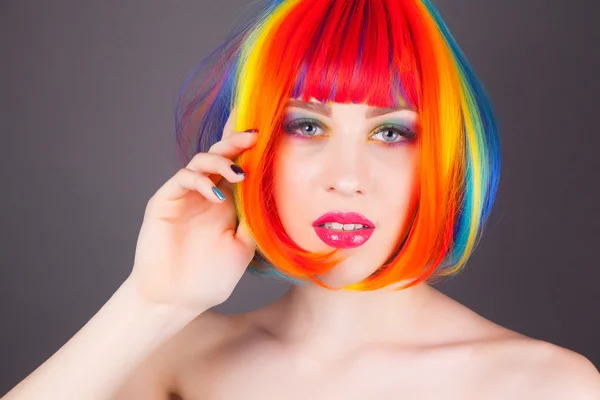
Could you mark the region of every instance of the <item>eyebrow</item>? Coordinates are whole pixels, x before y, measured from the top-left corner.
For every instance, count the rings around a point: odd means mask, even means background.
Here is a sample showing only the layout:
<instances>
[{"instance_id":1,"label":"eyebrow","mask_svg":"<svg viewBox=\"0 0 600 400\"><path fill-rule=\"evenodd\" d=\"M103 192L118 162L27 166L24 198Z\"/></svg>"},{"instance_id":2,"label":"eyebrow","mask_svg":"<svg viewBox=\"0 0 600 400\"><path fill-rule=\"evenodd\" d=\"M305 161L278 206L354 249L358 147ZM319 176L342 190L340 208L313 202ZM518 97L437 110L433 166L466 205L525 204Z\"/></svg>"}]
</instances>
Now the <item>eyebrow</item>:
<instances>
[{"instance_id":1,"label":"eyebrow","mask_svg":"<svg viewBox=\"0 0 600 400\"><path fill-rule=\"evenodd\" d=\"M287 102L286 107L294 107L301 108L321 114L330 118L332 115L331 107L326 104L318 102L304 102L296 99L292 99ZM406 110L414 111L413 107L408 107L392 108L387 108L371 107L366 111L365 116L367 118L373 118L377 116L383 115L388 113Z\"/></svg>"}]
</instances>

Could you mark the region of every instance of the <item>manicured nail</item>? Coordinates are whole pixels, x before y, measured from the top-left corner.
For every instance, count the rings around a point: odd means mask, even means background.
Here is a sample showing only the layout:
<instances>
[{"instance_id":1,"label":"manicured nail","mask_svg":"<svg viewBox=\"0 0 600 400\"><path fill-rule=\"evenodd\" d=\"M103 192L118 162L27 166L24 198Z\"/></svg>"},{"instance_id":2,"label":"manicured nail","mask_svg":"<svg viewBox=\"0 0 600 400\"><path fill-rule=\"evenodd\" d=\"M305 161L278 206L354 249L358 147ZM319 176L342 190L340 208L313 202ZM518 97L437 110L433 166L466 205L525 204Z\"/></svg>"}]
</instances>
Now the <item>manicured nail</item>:
<instances>
[{"instance_id":1,"label":"manicured nail","mask_svg":"<svg viewBox=\"0 0 600 400\"><path fill-rule=\"evenodd\" d=\"M241 175L245 175L245 174L242 168L235 164L233 164L232 163L231 168L236 174Z\"/></svg>"},{"instance_id":2,"label":"manicured nail","mask_svg":"<svg viewBox=\"0 0 600 400\"><path fill-rule=\"evenodd\" d=\"M223 194L221 190L219 190L215 185L214 187L213 185L212 190L218 199L222 201L226 199L225 195Z\"/></svg>"}]
</instances>

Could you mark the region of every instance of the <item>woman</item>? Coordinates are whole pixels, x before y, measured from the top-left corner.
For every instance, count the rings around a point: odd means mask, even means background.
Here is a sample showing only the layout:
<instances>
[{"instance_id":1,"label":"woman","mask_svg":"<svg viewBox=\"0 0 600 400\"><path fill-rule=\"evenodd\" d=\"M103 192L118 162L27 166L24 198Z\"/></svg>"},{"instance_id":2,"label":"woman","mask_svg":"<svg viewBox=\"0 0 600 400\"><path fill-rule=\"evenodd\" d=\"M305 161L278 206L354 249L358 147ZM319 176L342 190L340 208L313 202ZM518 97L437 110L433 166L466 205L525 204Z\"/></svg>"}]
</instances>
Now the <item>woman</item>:
<instances>
[{"instance_id":1,"label":"woman","mask_svg":"<svg viewBox=\"0 0 600 400\"><path fill-rule=\"evenodd\" d=\"M591 363L577 353L512 332L481 317L430 287L433 280L460 272L479 239L496 193L499 173L499 151L493 116L484 92L431 3L421 0L276 0L269 3L200 66L201 86L183 101L177 130L185 166L163 185L149 201L138 240L132 273L95 317L60 350L9 393L4 399L383 399L402 397L412 399L600 399L600 377ZM208 309L226 300L250 263L252 272L271 274L295 282L288 294L262 309L239 315L220 315Z\"/></svg>"}]
</instances>

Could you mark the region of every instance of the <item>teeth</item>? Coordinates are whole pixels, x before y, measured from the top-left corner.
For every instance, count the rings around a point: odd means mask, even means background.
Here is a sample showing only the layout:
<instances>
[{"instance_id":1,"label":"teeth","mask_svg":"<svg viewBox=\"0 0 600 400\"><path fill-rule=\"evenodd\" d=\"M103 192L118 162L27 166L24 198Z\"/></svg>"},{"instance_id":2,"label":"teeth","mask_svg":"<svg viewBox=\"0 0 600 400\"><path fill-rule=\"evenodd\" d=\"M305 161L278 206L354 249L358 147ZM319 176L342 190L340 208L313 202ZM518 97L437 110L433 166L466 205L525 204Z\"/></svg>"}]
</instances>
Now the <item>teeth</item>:
<instances>
[{"instance_id":1,"label":"teeth","mask_svg":"<svg viewBox=\"0 0 600 400\"><path fill-rule=\"evenodd\" d=\"M327 229L348 231L361 229L365 226L361 224L342 224L334 222L330 222L332 223L326 223L322 226Z\"/></svg>"}]
</instances>

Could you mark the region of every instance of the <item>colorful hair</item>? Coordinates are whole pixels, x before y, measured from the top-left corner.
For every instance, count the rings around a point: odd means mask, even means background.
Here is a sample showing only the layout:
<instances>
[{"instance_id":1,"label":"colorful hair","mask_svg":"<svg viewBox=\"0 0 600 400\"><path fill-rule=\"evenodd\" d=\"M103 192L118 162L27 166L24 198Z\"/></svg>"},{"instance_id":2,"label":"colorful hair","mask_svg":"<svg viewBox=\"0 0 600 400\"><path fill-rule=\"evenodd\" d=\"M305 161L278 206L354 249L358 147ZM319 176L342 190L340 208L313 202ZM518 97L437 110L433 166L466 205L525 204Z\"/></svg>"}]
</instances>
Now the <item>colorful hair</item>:
<instances>
[{"instance_id":1,"label":"colorful hair","mask_svg":"<svg viewBox=\"0 0 600 400\"><path fill-rule=\"evenodd\" d=\"M235 160L247 173L247 179L233 187L239 219L246 222L257 245L256 257L250 267L253 272L277 275L295 282L311 281L328 288L318 277L342 261L337 250L323 254L310 253L299 247L284 231L274 203L272 167L287 101L292 97L308 100L313 97L322 102L363 103L379 107L413 106L419 115L420 181L418 205L406 237L399 239L397 249L386 263L363 281L343 287L352 290L374 290L406 280L411 282L393 289L407 288L423 281L453 275L460 271L478 243L495 197L499 179L500 165L499 140L490 100L435 8L429 0L270 0L244 23L193 72L184 85L177 106L177 137L183 162L187 163L195 153L205 151L220 138L227 118L233 107L237 110L234 130L259 129L257 144ZM192 85L193 78L201 79L200 85Z\"/></svg>"}]
</instances>

